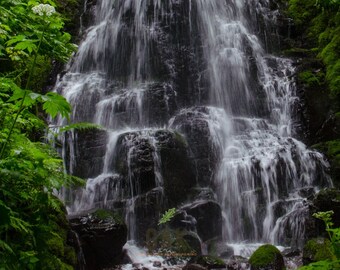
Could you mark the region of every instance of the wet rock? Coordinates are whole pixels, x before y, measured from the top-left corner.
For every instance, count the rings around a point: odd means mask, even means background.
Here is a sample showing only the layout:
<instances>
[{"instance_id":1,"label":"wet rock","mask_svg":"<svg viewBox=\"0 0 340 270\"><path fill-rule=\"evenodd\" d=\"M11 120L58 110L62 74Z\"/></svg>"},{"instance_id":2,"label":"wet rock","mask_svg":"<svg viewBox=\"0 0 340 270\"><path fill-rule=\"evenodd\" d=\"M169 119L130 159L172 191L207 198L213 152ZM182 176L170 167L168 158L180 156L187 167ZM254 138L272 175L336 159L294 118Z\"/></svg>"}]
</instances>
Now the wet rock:
<instances>
[{"instance_id":1,"label":"wet rock","mask_svg":"<svg viewBox=\"0 0 340 270\"><path fill-rule=\"evenodd\" d=\"M156 182L154 169L155 165L154 161L154 157L156 149L154 145L152 145L151 136L148 134L143 134L139 132L131 132L120 135L117 142L116 158L113 166L124 179L126 188L125 193L127 195L133 196L145 193L150 190L156 187Z\"/></svg>"},{"instance_id":2,"label":"wet rock","mask_svg":"<svg viewBox=\"0 0 340 270\"><path fill-rule=\"evenodd\" d=\"M303 265L307 265L313 262L324 260L332 260L336 259L334 253L333 255L331 243L328 239L322 238L318 238L316 239L312 239L308 241L305 245L303 249L302 258Z\"/></svg>"},{"instance_id":3,"label":"wet rock","mask_svg":"<svg viewBox=\"0 0 340 270\"><path fill-rule=\"evenodd\" d=\"M187 146L185 140L180 134L165 130L161 130L153 131L148 131L134 132L124 133L118 138L116 156L113 166L124 179L126 188L125 195L141 195L157 187L163 187L164 191L169 207L174 206L185 200L191 188L195 183L195 178L191 168L186 165L190 163L187 156Z\"/></svg>"},{"instance_id":4,"label":"wet rock","mask_svg":"<svg viewBox=\"0 0 340 270\"><path fill-rule=\"evenodd\" d=\"M72 132L71 131L67 132L65 136L66 143L66 166L68 171L74 175L85 179L96 176L100 174L103 166L103 162L106 150L107 134L105 130L95 129L87 129L85 130L76 130ZM71 160L70 155L74 154Z\"/></svg>"},{"instance_id":5,"label":"wet rock","mask_svg":"<svg viewBox=\"0 0 340 270\"><path fill-rule=\"evenodd\" d=\"M172 119L171 128L173 128L184 134L190 148L191 158L197 172L196 175L199 185L203 187L210 185L213 178L214 173L219 156L218 146L213 143L212 137L213 135L210 131L209 122L212 121L210 114L209 108L205 107L196 107L185 110L183 110Z\"/></svg>"},{"instance_id":6,"label":"wet rock","mask_svg":"<svg viewBox=\"0 0 340 270\"><path fill-rule=\"evenodd\" d=\"M225 269L226 266L224 261L221 259L220 258L208 255L202 255L200 256L195 257L191 259L190 259L187 265L196 264L197 264L206 268L207 269Z\"/></svg>"},{"instance_id":7,"label":"wet rock","mask_svg":"<svg viewBox=\"0 0 340 270\"><path fill-rule=\"evenodd\" d=\"M188 264L183 267L183 270L207 270L208 268L203 266L199 264L191 263L192 264Z\"/></svg>"},{"instance_id":8,"label":"wet rock","mask_svg":"<svg viewBox=\"0 0 340 270\"><path fill-rule=\"evenodd\" d=\"M249 264L247 259L241 256L232 256L228 261L227 259L226 266L227 270L244 270L249 269Z\"/></svg>"},{"instance_id":9,"label":"wet rock","mask_svg":"<svg viewBox=\"0 0 340 270\"><path fill-rule=\"evenodd\" d=\"M128 217L129 221L135 230L135 240L143 244L148 243L149 239L154 237L159 228L158 227L158 221L161 214L164 210L163 202L164 198L162 189L157 189L157 188L150 191L145 194L138 196L133 202L134 211Z\"/></svg>"},{"instance_id":10,"label":"wet rock","mask_svg":"<svg viewBox=\"0 0 340 270\"><path fill-rule=\"evenodd\" d=\"M315 207L315 212L333 211L334 213L332 216L332 221L334 224L334 228L340 227L340 190L334 189L327 189L323 190L318 193L313 201L313 203ZM324 226L322 226L321 231L324 231Z\"/></svg>"},{"instance_id":11,"label":"wet rock","mask_svg":"<svg viewBox=\"0 0 340 270\"><path fill-rule=\"evenodd\" d=\"M188 155L187 145L185 139L179 134L175 132L164 131L160 130L155 133L159 150L161 161L161 167L163 180L164 194L168 203L168 207L176 206L186 200L191 189L196 183L195 175L194 175Z\"/></svg>"},{"instance_id":12,"label":"wet rock","mask_svg":"<svg viewBox=\"0 0 340 270\"><path fill-rule=\"evenodd\" d=\"M153 263L153 267L161 268L162 267L162 263L159 261L154 261Z\"/></svg>"},{"instance_id":13,"label":"wet rock","mask_svg":"<svg viewBox=\"0 0 340 270\"><path fill-rule=\"evenodd\" d=\"M212 201L208 201L206 202L198 202L191 205L190 208L186 209L187 214L194 216L197 222L197 231L203 241L217 237L221 237L222 231L222 214L220 206L216 202Z\"/></svg>"},{"instance_id":14,"label":"wet rock","mask_svg":"<svg viewBox=\"0 0 340 270\"><path fill-rule=\"evenodd\" d=\"M252 255L249 260L251 270L284 270L285 268L284 261L283 257L281 253L275 246L268 244L267 244L258 248Z\"/></svg>"},{"instance_id":15,"label":"wet rock","mask_svg":"<svg viewBox=\"0 0 340 270\"><path fill-rule=\"evenodd\" d=\"M111 267L117 264L123 255L122 249L127 240L127 227L117 215L105 210L97 210L97 211L89 214L70 218L71 229L76 232L79 238L80 247L83 253L85 265L84 266L86 270L97 269L102 269L106 267Z\"/></svg>"},{"instance_id":16,"label":"wet rock","mask_svg":"<svg viewBox=\"0 0 340 270\"><path fill-rule=\"evenodd\" d=\"M227 259L234 255L234 249L230 246L228 245L224 242L220 240L216 240L214 239L211 241L206 242L208 246L208 254L215 255L215 254L219 257L225 259Z\"/></svg>"}]
</instances>

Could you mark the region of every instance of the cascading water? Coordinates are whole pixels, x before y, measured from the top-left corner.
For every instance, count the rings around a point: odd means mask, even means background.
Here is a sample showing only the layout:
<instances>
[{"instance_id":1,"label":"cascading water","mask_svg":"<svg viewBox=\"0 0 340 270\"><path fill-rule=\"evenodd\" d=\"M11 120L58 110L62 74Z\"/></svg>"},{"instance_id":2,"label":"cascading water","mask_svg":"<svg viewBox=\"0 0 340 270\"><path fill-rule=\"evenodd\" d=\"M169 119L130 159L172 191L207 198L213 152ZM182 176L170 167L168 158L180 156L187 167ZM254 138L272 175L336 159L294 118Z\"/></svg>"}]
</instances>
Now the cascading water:
<instances>
[{"instance_id":1,"label":"cascading water","mask_svg":"<svg viewBox=\"0 0 340 270\"><path fill-rule=\"evenodd\" d=\"M260 1L255 5L251 0L168 0L98 0L95 8L94 23L87 31L66 73L57 83L56 90L64 95L73 106L72 122L90 121L106 128L88 136L76 133L66 136L63 153L69 172L88 178L86 189L74 191L68 209L71 214L97 207L114 208L123 202L131 239L138 240L146 231L140 228L157 224L159 213L172 206L186 211L189 203L202 204L207 201L216 202L221 212L222 241L235 244L242 242L271 242L276 244L300 246L304 239L304 220L308 211L305 193L314 194L319 188L332 185L326 172L327 164L321 154L309 149L295 137L294 109L298 101L292 76L295 71L292 61L268 54L257 34L256 21L248 15L250 10L265 21L275 19L275 13L268 14L269 1ZM156 203L141 214L138 209L151 200ZM204 241L210 238L200 235Z\"/></svg>"}]
</instances>

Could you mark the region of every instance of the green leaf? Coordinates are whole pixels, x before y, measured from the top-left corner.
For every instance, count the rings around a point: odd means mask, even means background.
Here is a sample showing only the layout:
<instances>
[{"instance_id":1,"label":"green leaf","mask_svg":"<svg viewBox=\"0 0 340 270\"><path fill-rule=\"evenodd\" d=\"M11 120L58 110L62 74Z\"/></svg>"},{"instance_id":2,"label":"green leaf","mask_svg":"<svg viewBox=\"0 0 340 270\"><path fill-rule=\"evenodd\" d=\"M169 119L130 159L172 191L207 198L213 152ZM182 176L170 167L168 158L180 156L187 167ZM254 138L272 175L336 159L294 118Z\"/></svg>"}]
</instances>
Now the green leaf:
<instances>
[{"instance_id":1,"label":"green leaf","mask_svg":"<svg viewBox=\"0 0 340 270\"><path fill-rule=\"evenodd\" d=\"M10 215L11 211L10 208L5 205L3 201L0 200L0 227L3 226L8 225L10 222Z\"/></svg>"},{"instance_id":2,"label":"green leaf","mask_svg":"<svg viewBox=\"0 0 340 270\"><path fill-rule=\"evenodd\" d=\"M71 106L64 97L54 92L50 92L43 96L42 95L43 104L43 108L47 114L48 113L52 118L54 118L59 114L63 117L69 119L69 118L71 111Z\"/></svg>"},{"instance_id":3,"label":"green leaf","mask_svg":"<svg viewBox=\"0 0 340 270\"><path fill-rule=\"evenodd\" d=\"M22 41L16 44L16 46L14 48L17 50L26 50L30 53L32 53L33 50L37 50L37 46L30 40L24 40L26 41Z\"/></svg>"},{"instance_id":4,"label":"green leaf","mask_svg":"<svg viewBox=\"0 0 340 270\"><path fill-rule=\"evenodd\" d=\"M176 208L172 208L168 210L162 215L162 216L159 221L158 224L159 225L169 222L174 216L176 212Z\"/></svg>"},{"instance_id":5,"label":"green leaf","mask_svg":"<svg viewBox=\"0 0 340 270\"><path fill-rule=\"evenodd\" d=\"M6 42L6 45L10 46L11 45L24 40L26 37L23 35L18 35L16 36L15 36Z\"/></svg>"}]
</instances>

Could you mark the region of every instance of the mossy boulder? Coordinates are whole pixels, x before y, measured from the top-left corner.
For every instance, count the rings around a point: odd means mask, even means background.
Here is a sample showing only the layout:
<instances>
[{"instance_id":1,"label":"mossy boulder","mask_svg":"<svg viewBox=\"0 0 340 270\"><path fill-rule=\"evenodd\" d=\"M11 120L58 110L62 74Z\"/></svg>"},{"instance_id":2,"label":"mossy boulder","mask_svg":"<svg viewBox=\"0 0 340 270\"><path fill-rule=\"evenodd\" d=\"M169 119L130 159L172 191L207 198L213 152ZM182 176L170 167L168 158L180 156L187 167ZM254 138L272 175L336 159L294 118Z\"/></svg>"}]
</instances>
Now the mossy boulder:
<instances>
[{"instance_id":1,"label":"mossy boulder","mask_svg":"<svg viewBox=\"0 0 340 270\"><path fill-rule=\"evenodd\" d=\"M340 190L336 189L324 189L319 192L316 196L313 201L313 204L315 208L315 212L320 212L331 211L331 210L335 213L332 217L332 222L334 223L334 227L340 227ZM324 224L320 221L322 225L321 229L320 227L320 232L321 232L325 231Z\"/></svg>"},{"instance_id":2,"label":"mossy boulder","mask_svg":"<svg viewBox=\"0 0 340 270\"><path fill-rule=\"evenodd\" d=\"M249 260L250 266L251 266L250 270L282 270L286 269L284 263L283 257L281 253L275 246L269 244L265 244L267 245L260 246L252 255Z\"/></svg>"},{"instance_id":3,"label":"mossy boulder","mask_svg":"<svg viewBox=\"0 0 340 270\"><path fill-rule=\"evenodd\" d=\"M184 230L178 229L173 229L166 227L158 231L154 230L153 232L149 230L146 244L150 254L155 254L160 255L168 260L174 261L174 260L196 256L200 251L195 250L190 244L187 237L191 233Z\"/></svg>"},{"instance_id":4,"label":"mossy boulder","mask_svg":"<svg viewBox=\"0 0 340 270\"><path fill-rule=\"evenodd\" d=\"M331 242L327 239L323 238L315 238L317 239L312 239L308 241L305 245L303 249L303 253L302 260L304 265L307 265L313 262L315 262L323 260L332 260L336 259L333 253L332 252Z\"/></svg>"},{"instance_id":5,"label":"mossy boulder","mask_svg":"<svg viewBox=\"0 0 340 270\"><path fill-rule=\"evenodd\" d=\"M338 189L340 186L340 139L336 139L338 140L333 140L316 144L316 145L312 146L320 151L322 151L326 155L329 160L331 166L331 170L330 173L334 184ZM334 115L334 121L332 121L332 125L334 129L339 130L340 130L340 115L339 113Z\"/></svg>"},{"instance_id":6,"label":"mossy boulder","mask_svg":"<svg viewBox=\"0 0 340 270\"><path fill-rule=\"evenodd\" d=\"M190 266L191 265L200 265L208 269L216 269L225 268L226 266L225 262L220 258L214 256L206 255L200 255L202 256L197 256L193 258L190 260L189 261L186 266L188 269Z\"/></svg>"}]
</instances>

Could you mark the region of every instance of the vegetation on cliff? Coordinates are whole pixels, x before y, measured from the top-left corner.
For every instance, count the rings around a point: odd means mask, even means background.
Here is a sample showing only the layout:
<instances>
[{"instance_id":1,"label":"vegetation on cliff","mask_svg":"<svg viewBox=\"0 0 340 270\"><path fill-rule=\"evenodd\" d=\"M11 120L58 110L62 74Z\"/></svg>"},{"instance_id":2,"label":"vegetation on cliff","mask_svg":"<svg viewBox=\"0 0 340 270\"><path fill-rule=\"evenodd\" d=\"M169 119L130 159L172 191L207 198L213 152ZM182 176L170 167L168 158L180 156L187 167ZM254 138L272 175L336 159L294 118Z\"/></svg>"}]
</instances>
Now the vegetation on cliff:
<instances>
[{"instance_id":1,"label":"vegetation on cliff","mask_svg":"<svg viewBox=\"0 0 340 270\"><path fill-rule=\"evenodd\" d=\"M303 1L295 0L289 0L287 14L292 20L292 32L291 43L293 48L289 50L290 54L294 51L295 55L301 56L298 78L298 82L304 86L305 90L305 100L309 116L308 122L310 135L312 144L318 143L314 146L324 152L330 160L331 166L331 175L336 186L340 186L339 173L340 163L338 155L340 140L340 68L340 0L307 0Z\"/></svg>"},{"instance_id":2,"label":"vegetation on cliff","mask_svg":"<svg viewBox=\"0 0 340 270\"><path fill-rule=\"evenodd\" d=\"M0 8L0 187L0 269L72 269L76 259L74 250L66 244L68 225L65 216L65 210L63 204L53 195L53 191L68 183L78 181L73 177L65 176L62 161L49 145L42 143L42 136L46 127L45 115L68 117L71 110L70 106L64 98L55 93L44 93L43 88L54 61L66 62L76 47L70 41L71 35L63 31L64 19L56 10L57 6L70 1L59 1L47 0L43 2L23 0L2 0Z\"/></svg>"}]
</instances>

